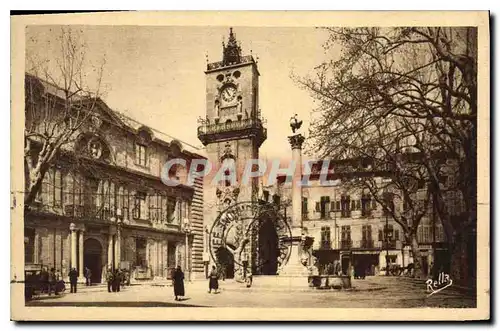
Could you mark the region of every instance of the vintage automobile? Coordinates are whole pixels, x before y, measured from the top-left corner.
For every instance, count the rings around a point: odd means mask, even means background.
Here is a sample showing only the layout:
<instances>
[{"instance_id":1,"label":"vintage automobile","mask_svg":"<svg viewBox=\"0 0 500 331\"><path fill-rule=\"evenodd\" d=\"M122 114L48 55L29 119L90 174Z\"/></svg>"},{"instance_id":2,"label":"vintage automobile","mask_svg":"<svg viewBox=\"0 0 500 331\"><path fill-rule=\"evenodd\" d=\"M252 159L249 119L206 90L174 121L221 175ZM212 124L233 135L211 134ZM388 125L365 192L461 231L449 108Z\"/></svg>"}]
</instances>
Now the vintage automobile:
<instances>
[{"instance_id":1,"label":"vintage automobile","mask_svg":"<svg viewBox=\"0 0 500 331\"><path fill-rule=\"evenodd\" d=\"M42 293L46 293L49 289L47 281L42 281L42 271L44 267L42 264L30 264L25 266L25 300L28 301L39 298ZM64 281L60 279L56 279L54 290L55 294L62 294L66 289Z\"/></svg>"},{"instance_id":2,"label":"vintage automobile","mask_svg":"<svg viewBox=\"0 0 500 331\"><path fill-rule=\"evenodd\" d=\"M44 289L44 285L41 281L41 274L43 267L41 264L31 264L25 266L25 299L28 301L33 299L39 297Z\"/></svg>"}]
</instances>

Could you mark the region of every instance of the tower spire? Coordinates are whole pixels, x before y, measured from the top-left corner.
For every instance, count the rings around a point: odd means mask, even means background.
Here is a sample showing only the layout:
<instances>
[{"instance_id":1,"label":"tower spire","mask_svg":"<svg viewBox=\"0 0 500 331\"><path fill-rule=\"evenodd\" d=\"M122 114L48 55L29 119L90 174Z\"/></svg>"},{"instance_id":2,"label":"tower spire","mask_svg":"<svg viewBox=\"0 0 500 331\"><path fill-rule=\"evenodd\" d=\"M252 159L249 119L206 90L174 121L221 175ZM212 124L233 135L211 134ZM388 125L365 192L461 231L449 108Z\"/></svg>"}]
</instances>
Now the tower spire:
<instances>
[{"instance_id":1,"label":"tower spire","mask_svg":"<svg viewBox=\"0 0 500 331\"><path fill-rule=\"evenodd\" d=\"M241 48L237 41L232 27L230 27L229 36L227 44L223 43L223 63L224 65L228 65L240 63L241 59Z\"/></svg>"}]
</instances>

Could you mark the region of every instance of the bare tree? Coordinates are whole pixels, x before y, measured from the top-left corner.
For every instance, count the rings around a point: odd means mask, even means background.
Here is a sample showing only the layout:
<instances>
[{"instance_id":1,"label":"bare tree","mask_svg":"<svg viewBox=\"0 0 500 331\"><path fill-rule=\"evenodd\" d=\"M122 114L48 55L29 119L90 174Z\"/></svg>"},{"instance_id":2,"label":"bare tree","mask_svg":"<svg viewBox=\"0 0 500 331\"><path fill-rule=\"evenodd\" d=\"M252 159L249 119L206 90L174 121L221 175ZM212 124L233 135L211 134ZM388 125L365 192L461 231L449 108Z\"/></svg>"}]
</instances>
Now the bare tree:
<instances>
[{"instance_id":1,"label":"bare tree","mask_svg":"<svg viewBox=\"0 0 500 331\"><path fill-rule=\"evenodd\" d=\"M101 82L104 64L104 56L102 63L96 66L90 65L86 58L86 52L87 48L79 33L67 28L61 28L60 34L57 41L59 48L55 57L51 54L40 52L27 53L26 64L27 72L25 76L25 144L26 192L24 202L27 207L34 201L41 187L44 176L55 160L63 147L74 142L81 128L86 125L92 125L91 119L96 110L101 92ZM95 85L89 86L89 79L95 80Z\"/></svg>"},{"instance_id":2,"label":"bare tree","mask_svg":"<svg viewBox=\"0 0 500 331\"><path fill-rule=\"evenodd\" d=\"M317 67L315 77L296 78L299 84L309 91L320 102L310 129L311 149L322 156L332 158L355 158L375 155L379 160L379 153L392 157L409 152L419 156L418 169L437 206L438 215L443 224L448 241L453 244L463 231L468 231L476 225L476 174L477 62L477 32L475 28L437 28L327 28L331 36L324 47L341 46L339 59L325 62ZM441 178L445 167L443 160L453 160L457 166L456 178L466 209L466 218L451 218L448 214ZM407 179L414 175L416 170L412 166L393 170L392 179ZM409 148L403 151L400 138L404 138Z\"/></svg>"}]
</instances>

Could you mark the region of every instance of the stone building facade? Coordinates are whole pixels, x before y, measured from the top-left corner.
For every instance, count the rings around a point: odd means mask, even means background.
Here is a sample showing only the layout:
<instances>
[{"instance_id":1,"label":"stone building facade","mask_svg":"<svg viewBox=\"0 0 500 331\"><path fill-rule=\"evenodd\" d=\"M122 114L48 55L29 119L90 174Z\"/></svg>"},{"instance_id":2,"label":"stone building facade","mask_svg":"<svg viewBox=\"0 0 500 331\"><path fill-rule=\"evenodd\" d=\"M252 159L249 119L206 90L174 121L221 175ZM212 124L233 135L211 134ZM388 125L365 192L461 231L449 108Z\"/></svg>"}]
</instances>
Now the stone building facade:
<instances>
[{"instance_id":1,"label":"stone building facade","mask_svg":"<svg viewBox=\"0 0 500 331\"><path fill-rule=\"evenodd\" d=\"M25 265L34 264L58 270L65 277L72 266L78 269L82 281L85 267L92 271L92 280L96 283L103 282L106 268L122 268L130 271L132 282L168 278L172 268L180 265L189 275L203 272L203 180L197 179L191 187L182 182L178 186L166 186L161 179L164 164L173 157L186 160L186 167L179 166L171 169L169 176L185 179L191 160L204 158L180 142L111 110L102 100L98 101L93 113L75 135L76 139L65 145L45 175L42 186L34 203L25 209ZM34 93L38 95L27 97L26 107L36 111L38 106L37 102L46 98L58 98L57 89L47 82L26 74L26 94ZM35 153L37 144L35 140L32 145ZM27 116L26 125L32 124Z\"/></svg>"},{"instance_id":2,"label":"stone building facade","mask_svg":"<svg viewBox=\"0 0 500 331\"><path fill-rule=\"evenodd\" d=\"M347 273L350 268L359 265L364 267L368 275L385 273L387 253L389 263L403 268L414 262L410 244L405 242L405 238L401 225L394 220L375 199L365 192L346 187L342 182L343 176L349 175L347 163L351 160L330 161L328 174L324 177L331 182L328 186L315 170L322 169L322 161L310 161L309 166L311 170L308 183L302 187L302 222L305 234L314 238L312 253L319 261L321 266L340 260L343 273ZM429 203L427 211L420 221L416 235L421 256L421 263L424 273L428 273L433 263L441 267L445 265L449 259L443 227L437 216L433 217L432 203ZM279 196L282 201L291 200L291 184L283 176L278 178L278 184L265 188L267 197ZM464 208L456 192L450 192L447 196L450 216L459 214ZM392 201L398 214L403 211L403 201L396 198ZM421 203L426 196L426 191L422 189L417 193ZM287 205L287 214L291 214L291 206ZM377 181L388 180L378 176Z\"/></svg>"}]
</instances>

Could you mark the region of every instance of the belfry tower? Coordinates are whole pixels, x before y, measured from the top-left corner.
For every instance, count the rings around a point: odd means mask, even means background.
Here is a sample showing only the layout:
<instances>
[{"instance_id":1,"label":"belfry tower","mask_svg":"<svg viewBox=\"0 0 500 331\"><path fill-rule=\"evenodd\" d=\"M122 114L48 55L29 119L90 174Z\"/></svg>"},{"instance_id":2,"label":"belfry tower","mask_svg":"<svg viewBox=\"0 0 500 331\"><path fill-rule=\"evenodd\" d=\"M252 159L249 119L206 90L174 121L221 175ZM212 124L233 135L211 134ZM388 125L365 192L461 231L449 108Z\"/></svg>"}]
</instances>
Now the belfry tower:
<instances>
[{"instance_id":1,"label":"belfry tower","mask_svg":"<svg viewBox=\"0 0 500 331\"><path fill-rule=\"evenodd\" d=\"M212 165L212 174L221 168L234 169L235 173L230 173L227 169L225 174L237 180L225 180L215 183L212 176L206 177L204 187L204 215L206 228L210 228L220 212L229 206L239 202L257 202L257 197L259 190L259 183L258 178L252 178L252 182L244 183L240 181L248 159L259 159L259 148L268 136L260 116L259 105L259 73L257 63L251 55L243 56L241 48L231 27L227 43L223 43L223 52L222 61L207 63L206 74L206 117L201 120L198 129L198 137L205 147L208 159ZM205 262L211 265L218 261L213 261L213 257L206 254ZM226 272L226 277L231 278L231 266ZM208 239L207 238L205 248L207 254Z\"/></svg>"}]
</instances>

